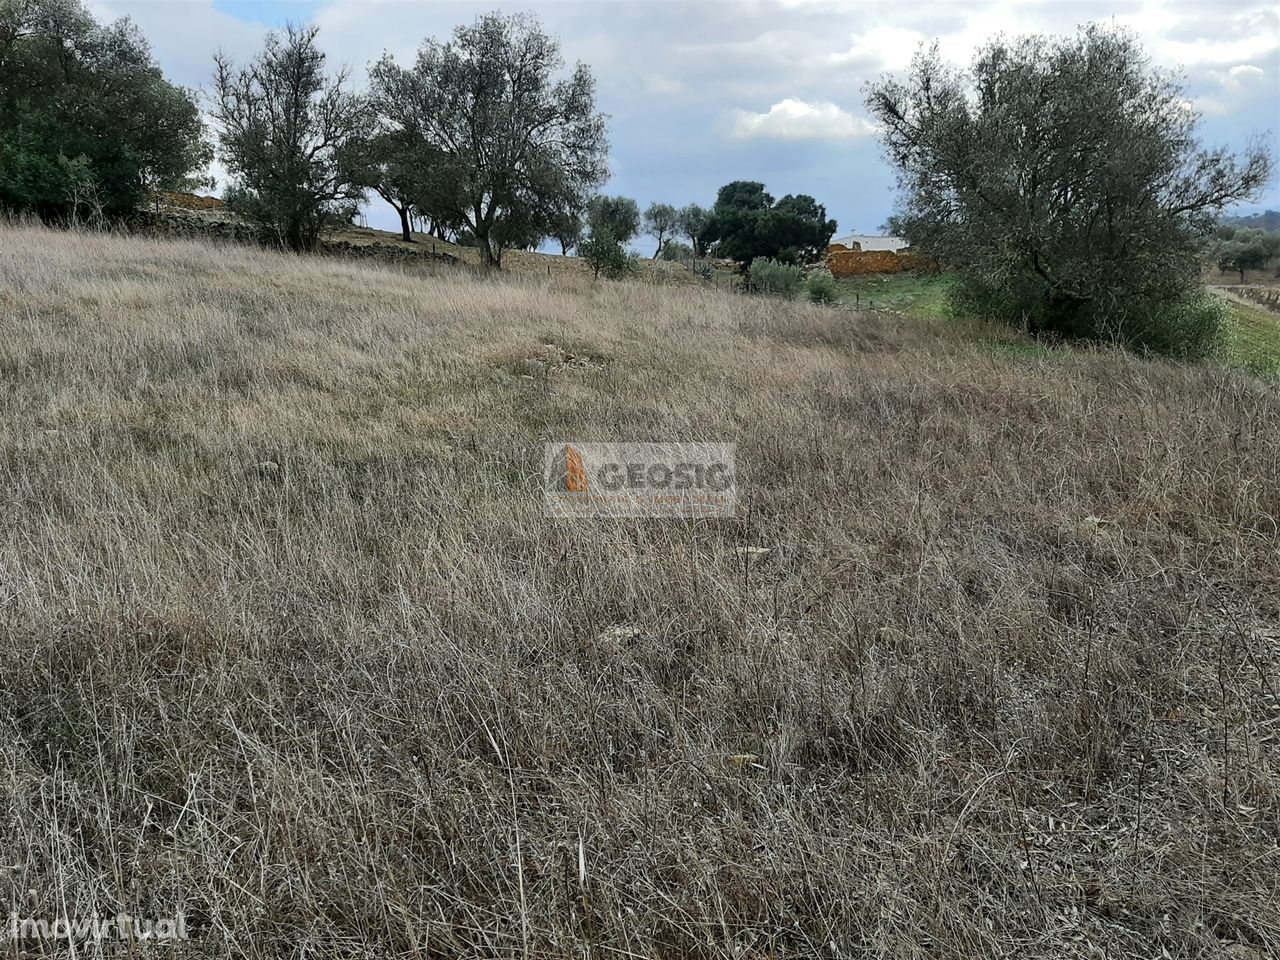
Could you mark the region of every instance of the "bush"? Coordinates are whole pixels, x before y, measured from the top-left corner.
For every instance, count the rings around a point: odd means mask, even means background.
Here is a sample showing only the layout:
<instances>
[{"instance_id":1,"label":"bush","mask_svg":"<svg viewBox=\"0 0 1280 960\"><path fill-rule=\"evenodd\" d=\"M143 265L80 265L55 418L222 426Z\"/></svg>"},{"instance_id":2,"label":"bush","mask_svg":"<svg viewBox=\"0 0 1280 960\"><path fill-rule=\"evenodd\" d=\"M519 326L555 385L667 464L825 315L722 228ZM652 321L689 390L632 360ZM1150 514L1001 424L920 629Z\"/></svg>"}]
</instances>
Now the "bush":
<instances>
[{"instance_id":1,"label":"bush","mask_svg":"<svg viewBox=\"0 0 1280 960\"><path fill-rule=\"evenodd\" d=\"M758 258L752 261L749 270L750 287L755 292L775 294L791 297L797 296L803 282L803 272L801 267L766 258Z\"/></svg>"},{"instance_id":2,"label":"bush","mask_svg":"<svg viewBox=\"0 0 1280 960\"><path fill-rule=\"evenodd\" d=\"M594 234L579 245L579 255L588 262L597 278L603 273L607 278L618 279L630 274L635 268L634 261L611 234L604 232Z\"/></svg>"},{"instance_id":3,"label":"bush","mask_svg":"<svg viewBox=\"0 0 1280 960\"><path fill-rule=\"evenodd\" d=\"M836 302L839 298L839 288L831 272L825 269L820 269L811 273L806 281L806 290L808 298L811 302L827 304Z\"/></svg>"},{"instance_id":4,"label":"bush","mask_svg":"<svg viewBox=\"0 0 1280 960\"><path fill-rule=\"evenodd\" d=\"M1199 360L1214 356L1224 346L1228 320L1228 309L1225 301L1207 294L1200 293L1181 303L1155 307L1149 306L1131 309L1125 314L1116 338L1126 346L1180 359Z\"/></svg>"},{"instance_id":5,"label":"bush","mask_svg":"<svg viewBox=\"0 0 1280 960\"><path fill-rule=\"evenodd\" d=\"M1168 301L1134 298L1081 306L1069 315L1048 316L1044 298L1031 297L1012 277L1001 283L987 283L960 277L950 291L949 297L956 314L1014 325L1036 335L1065 340L1091 340L1116 343L1134 350L1182 359L1202 359L1213 355L1222 345L1226 327L1226 307L1219 299L1198 293L1181 300Z\"/></svg>"}]
</instances>

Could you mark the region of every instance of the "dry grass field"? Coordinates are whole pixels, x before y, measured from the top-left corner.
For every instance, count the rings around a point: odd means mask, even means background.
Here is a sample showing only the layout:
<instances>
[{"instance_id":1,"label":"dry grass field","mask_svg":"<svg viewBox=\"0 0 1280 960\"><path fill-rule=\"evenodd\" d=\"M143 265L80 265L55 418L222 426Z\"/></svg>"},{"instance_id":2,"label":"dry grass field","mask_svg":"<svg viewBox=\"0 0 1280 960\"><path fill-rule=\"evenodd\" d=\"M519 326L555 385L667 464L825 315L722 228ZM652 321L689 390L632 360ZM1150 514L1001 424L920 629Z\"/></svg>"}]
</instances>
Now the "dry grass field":
<instances>
[{"instance_id":1,"label":"dry grass field","mask_svg":"<svg viewBox=\"0 0 1280 960\"><path fill-rule=\"evenodd\" d=\"M182 948L134 944L130 956L676 958L1277 957L1280 931L1280 385L1236 370L1148 361L1112 352L999 352L967 333L905 318L645 284L425 272L244 249L0 227L0 468L5 500L0 539L0 882L23 916L185 915L190 939ZM542 443L562 439L731 441L738 443L739 515L702 521L549 519L542 508Z\"/></svg>"}]
</instances>

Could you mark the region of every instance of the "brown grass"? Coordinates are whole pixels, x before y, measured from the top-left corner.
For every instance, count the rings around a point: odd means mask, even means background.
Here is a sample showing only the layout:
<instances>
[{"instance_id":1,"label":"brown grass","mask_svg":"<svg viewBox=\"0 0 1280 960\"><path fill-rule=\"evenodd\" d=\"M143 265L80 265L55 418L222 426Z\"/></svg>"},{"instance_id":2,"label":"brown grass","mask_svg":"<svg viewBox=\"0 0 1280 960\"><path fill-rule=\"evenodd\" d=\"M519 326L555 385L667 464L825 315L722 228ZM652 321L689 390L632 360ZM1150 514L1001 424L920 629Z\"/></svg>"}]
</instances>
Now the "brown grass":
<instances>
[{"instance_id":1,"label":"brown grass","mask_svg":"<svg viewBox=\"0 0 1280 960\"><path fill-rule=\"evenodd\" d=\"M1218 368L1173 366L1104 352L1028 357L912 321L653 285L438 276L237 248L0 229L0 448L5 507L0 535L0 756L4 765L0 877L25 916L186 912L193 955L268 957L1124 957L1274 954L1279 945L1280 396L1276 385ZM543 515L539 474L546 439L735 440L743 502L732 521L556 520Z\"/></svg>"}]
</instances>

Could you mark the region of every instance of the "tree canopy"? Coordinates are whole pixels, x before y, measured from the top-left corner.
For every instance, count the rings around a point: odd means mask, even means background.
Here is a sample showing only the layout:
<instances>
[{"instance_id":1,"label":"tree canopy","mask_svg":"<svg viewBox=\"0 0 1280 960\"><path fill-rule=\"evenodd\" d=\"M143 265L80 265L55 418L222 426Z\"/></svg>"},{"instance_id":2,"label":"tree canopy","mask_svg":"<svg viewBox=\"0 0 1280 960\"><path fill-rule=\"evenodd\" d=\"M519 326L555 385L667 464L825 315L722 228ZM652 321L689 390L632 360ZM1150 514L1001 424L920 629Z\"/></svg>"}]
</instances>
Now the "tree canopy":
<instances>
[{"instance_id":1,"label":"tree canopy","mask_svg":"<svg viewBox=\"0 0 1280 960\"><path fill-rule=\"evenodd\" d=\"M77 0L0 0L0 207L31 211L42 217L64 218L87 206L108 214L126 212L140 203L151 188L181 188L209 162L210 152L193 95L165 80L144 39L127 19L100 26Z\"/></svg>"},{"instance_id":2,"label":"tree canopy","mask_svg":"<svg viewBox=\"0 0 1280 960\"><path fill-rule=\"evenodd\" d=\"M419 208L428 215L454 220L474 234L485 265L500 265L504 238L527 237L532 231L549 236L557 212L571 210L606 179L605 117L595 111L595 82L586 66L578 63L567 77L555 78L563 66L558 42L544 32L534 18L521 14L506 16L496 13L481 16L471 25L456 28L450 41L425 40L411 69L400 66L388 55L371 69L371 85L383 114L394 127L416 138L424 150L436 151L433 192Z\"/></svg>"},{"instance_id":3,"label":"tree canopy","mask_svg":"<svg viewBox=\"0 0 1280 960\"><path fill-rule=\"evenodd\" d=\"M812 263L821 257L836 229L836 222L826 217L825 207L806 195L788 195L775 202L762 183L751 181L735 181L719 189L715 204L697 235L697 243L705 250L715 243L717 255L741 262L745 269L759 256L787 263ZM687 215L696 216L696 212L686 208Z\"/></svg>"},{"instance_id":4,"label":"tree canopy","mask_svg":"<svg viewBox=\"0 0 1280 960\"><path fill-rule=\"evenodd\" d=\"M353 157L357 171L354 178L360 185L371 190L392 207L399 215L402 241L413 242L410 217L430 187L424 182L430 167L414 138L401 129L390 128L384 131L378 130L353 141Z\"/></svg>"},{"instance_id":5,"label":"tree canopy","mask_svg":"<svg viewBox=\"0 0 1280 960\"><path fill-rule=\"evenodd\" d=\"M672 205L658 202L654 202L644 212L643 224L645 232L656 240L657 246L653 255L655 259L661 254L666 243L675 236L678 229L679 217L679 211Z\"/></svg>"},{"instance_id":6,"label":"tree canopy","mask_svg":"<svg viewBox=\"0 0 1280 960\"><path fill-rule=\"evenodd\" d=\"M699 239L705 227L709 217L709 212L696 203L691 203L679 210L677 223L679 234L689 240L693 253L699 256L705 254L705 250Z\"/></svg>"},{"instance_id":7,"label":"tree canopy","mask_svg":"<svg viewBox=\"0 0 1280 960\"><path fill-rule=\"evenodd\" d=\"M219 127L221 155L234 181L226 196L228 206L260 225L267 239L298 252L314 247L323 228L351 218L364 194L364 169L358 145L361 132L369 126L366 102L347 88L345 69L330 77L325 70L326 57L315 44L318 28L289 28L268 34L263 51L242 69L221 55L216 58L214 117Z\"/></svg>"},{"instance_id":8,"label":"tree canopy","mask_svg":"<svg viewBox=\"0 0 1280 960\"><path fill-rule=\"evenodd\" d=\"M587 205L587 218L591 235L597 237L607 235L621 245L625 245L631 241L639 231L641 222L639 207L635 200L622 196L612 197L601 195L592 198Z\"/></svg>"},{"instance_id":9,"label":"tree canopy","mask_svg":"<svg viewBox=\"0 0 1280 960\"><path fill-rule=\"evenodd\" d=\"M1239 271L1241 283L1245 283L1245 271L1249 269L1259 269L1264 267L1275 254L1280 244L1280 237L1256 228L1232 230L1232 235L1223 242L1218 251L1218 262L1221 270Z\"/></svg>"},{"instance_id":10,"label":"tree canopy","mask_svg":"<svg viewBox=\"0 0 1280 960\"><path fill-rule=\"evenodd\" d=\"M902 204L896 222L914 249L959 269L963 290L989 313L1057 335L1145 341L1159 312L1185 303L1197 286L1200 249L1224 206L1254 195L1270 176L1270 157L1259 147L1238 158L1223 148L1202 149L1195 137L1197 119L1174 76L1152 68L1135 40L1125 31L1091 25L1068 39L1039 36L995 40L980 51L970 72L960 71L943 62L936 46L918 53L906 77L884 76L869 88L868 106L881 128L886 154L898 170Z\"/></svg>"}]
</instances>

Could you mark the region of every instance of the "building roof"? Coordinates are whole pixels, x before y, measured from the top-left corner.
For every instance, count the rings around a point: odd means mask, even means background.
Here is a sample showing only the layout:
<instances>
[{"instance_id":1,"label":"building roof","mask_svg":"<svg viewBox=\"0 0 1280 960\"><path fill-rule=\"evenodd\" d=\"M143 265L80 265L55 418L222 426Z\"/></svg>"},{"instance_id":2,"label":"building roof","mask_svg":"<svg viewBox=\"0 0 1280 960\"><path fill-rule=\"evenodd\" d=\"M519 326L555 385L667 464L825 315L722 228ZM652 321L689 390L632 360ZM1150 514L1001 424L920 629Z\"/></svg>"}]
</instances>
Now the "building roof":
<instances>
[{"instance_id":1,"label":"building roof","mask_svg":"<svg viewBox=\"0 0 1280 960\"><path fill-rule=\"evenodd\" d=\"M900 237L881 235L869 235L851 234L846 236L833 239L831 243L843 245L855 250L855 243L863 251L895 251L909 247L909 242Z\"/></svg>"}]
</instances>

